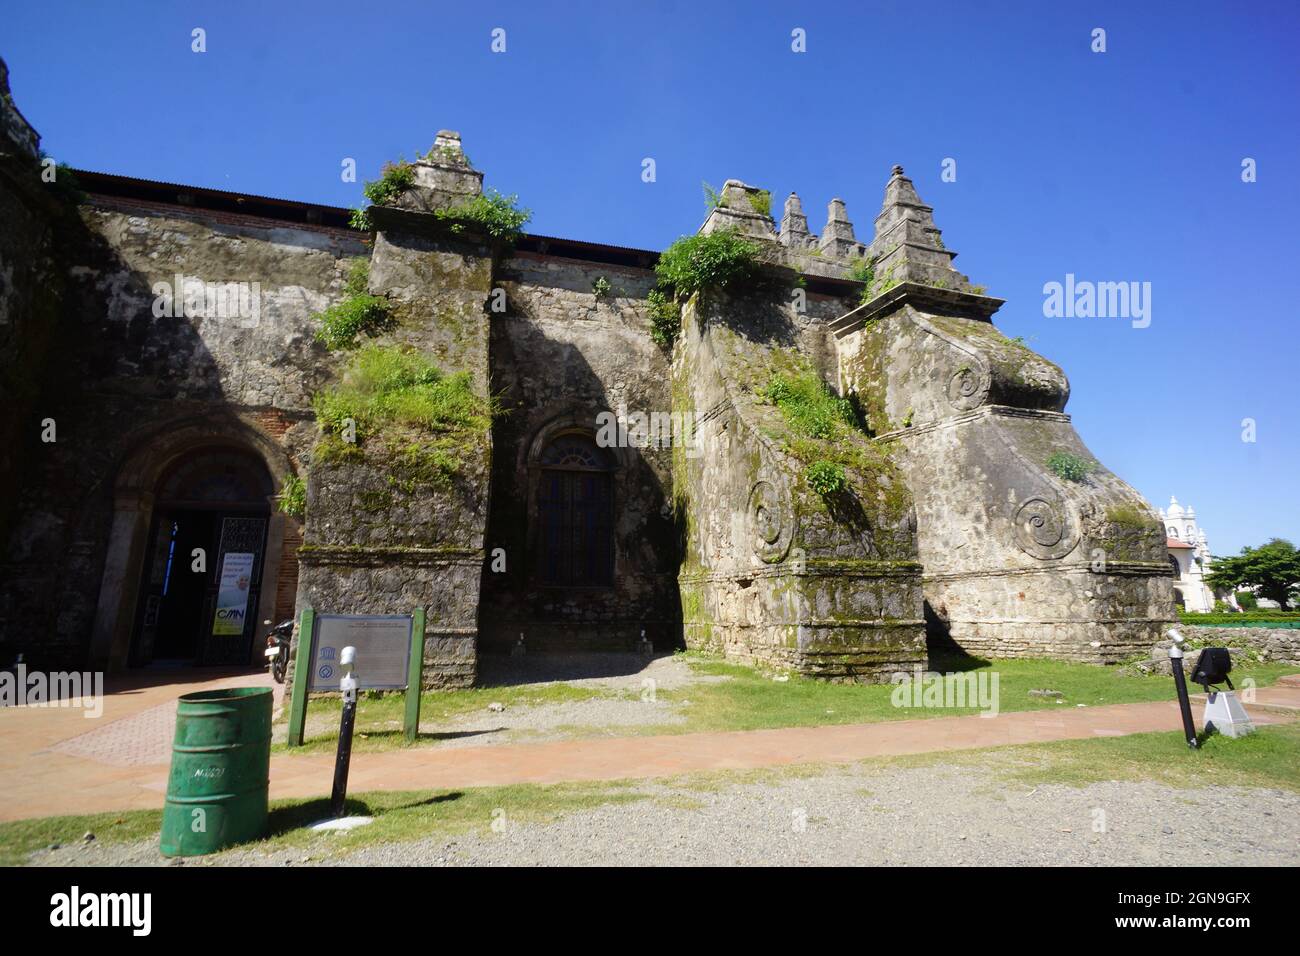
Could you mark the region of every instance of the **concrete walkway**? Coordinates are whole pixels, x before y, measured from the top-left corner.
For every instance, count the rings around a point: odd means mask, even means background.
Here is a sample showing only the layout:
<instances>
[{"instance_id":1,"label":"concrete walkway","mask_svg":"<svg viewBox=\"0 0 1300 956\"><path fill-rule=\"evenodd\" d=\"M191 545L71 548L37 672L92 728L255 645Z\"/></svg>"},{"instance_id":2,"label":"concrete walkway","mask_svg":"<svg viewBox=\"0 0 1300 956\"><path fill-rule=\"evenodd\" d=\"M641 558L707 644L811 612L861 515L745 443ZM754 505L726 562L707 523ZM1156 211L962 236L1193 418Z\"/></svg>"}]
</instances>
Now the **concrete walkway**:
<instances>
[{"instance_id":1,"label":"concrete walkway","mask_svg":"<svg viewBox=\"0 0 1300 956\"><path fill-rule=\"evenodd\" d=\"M873 757L1037 743L1178 729L1180 721L1176 704L1172 701L1005 713L996 717L964 716L767 730L579 740L450 749L424 748L353 754L349 791L443 789L513 784L646 778L704 771L751 769L807 763L847 763ZM245 686L270 682L264 673L218 674L199 671L205 680L180 684L156 676L108 686L104 714L91 731L79 709L22 707L0 709L0 821L46 816L161 807L166 786L175 698L181 694L216 686ZM331 787L333 754L272 756L271 798L325 796ZM1257 702L1247 708L1258 725L1285 721L1300 713L1300 688L1289 679L1285 684L1257 690Z\"/></svg>"}]
</instances>

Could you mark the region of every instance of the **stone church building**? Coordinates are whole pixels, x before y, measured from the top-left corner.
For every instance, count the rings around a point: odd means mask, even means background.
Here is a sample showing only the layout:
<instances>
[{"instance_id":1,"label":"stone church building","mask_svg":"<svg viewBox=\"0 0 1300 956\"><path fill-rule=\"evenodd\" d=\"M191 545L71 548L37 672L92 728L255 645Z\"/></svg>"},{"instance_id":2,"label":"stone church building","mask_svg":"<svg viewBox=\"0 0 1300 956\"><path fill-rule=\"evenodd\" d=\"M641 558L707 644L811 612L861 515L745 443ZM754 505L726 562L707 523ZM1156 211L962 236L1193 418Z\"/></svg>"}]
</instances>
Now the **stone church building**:
<instances>
[{"instance_id":1,"label":"stone church building","mask_svg":"<svg viewBox=\"0 0 1300 956\"><path fill-rule=\"evenodd\" d=\"M700 231L736 230L760 248L760 277L744 287L685 301L678 340L666 349L650 336L656 252L525 233L513 245L446 223L437 210L479 194L483 181L449 133L414 168L413 186L370 211L371 232L350 228L347 209L78 171L79 197L43 177L38 138L14 104L0 63L0 543L0 664L22 653L33 667L94 666L113 670L163 661L245 665L258 659L259 623L311 607L326 613L427 613L425 684L470 685L479 655L525 642L529 651L631 649L643 633L657 648L702 647L738 660L835 680L879 680L954 646L972 654L1114 662L1150 648L1173 617L1172 576L1162 523L1134 490L1098 463L1082 477L1063 476L1052 460L1093 461L1064 412L1070 389L1062 369L999 332L991 320L1002 304L957 272L931 213L899 166L888 177L874 226L857 230L836 199L818 236L792 194L777 225L756 188L730 180ZM502 413L454 446L448 481L401 471L403 449L329 450L313 399L339 381L346 359L318 342L319 313L342 300L354 259L369 262L367 293L388 302L397 321L382 337L467 378L476 395L497 397ZM811 374L862 410L864 424L830 449L846 479L833 495L816 489L799 440L764 390L779 373ZM597 441L603 414L671 414L693 424L692 444ZM285 489L306 483L303 515L281 511ZM863 291L862 261L887 280ZM192 285L219 292L183 308ZM231 614L225 589L238 588L242 610Z\"/></svg>"}]
</instances>

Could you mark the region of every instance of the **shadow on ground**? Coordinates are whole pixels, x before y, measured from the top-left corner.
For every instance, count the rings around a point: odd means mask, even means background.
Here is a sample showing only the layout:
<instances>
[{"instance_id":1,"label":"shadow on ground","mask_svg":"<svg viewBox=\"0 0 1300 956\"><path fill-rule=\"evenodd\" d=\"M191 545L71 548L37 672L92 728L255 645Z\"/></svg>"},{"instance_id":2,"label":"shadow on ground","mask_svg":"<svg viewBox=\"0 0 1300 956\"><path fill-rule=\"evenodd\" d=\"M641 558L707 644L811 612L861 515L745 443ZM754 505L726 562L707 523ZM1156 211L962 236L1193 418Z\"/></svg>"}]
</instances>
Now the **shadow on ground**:
<instances>
[{"instance_id":1,"label":"shadow on ground","mask_svg":"<svg viewBox=\"0 0 1300 956\"><path fill-rule=\"evenodd\" d=\"M671 654L648 655L633 653L604 652L585 654L560 653L552 654L539 653L515 656L500 654L484 654L479 657L477 687L501 687L550 682L630 677L643 672L655 659L671 657Z\"/></svg>"}]
</instances>

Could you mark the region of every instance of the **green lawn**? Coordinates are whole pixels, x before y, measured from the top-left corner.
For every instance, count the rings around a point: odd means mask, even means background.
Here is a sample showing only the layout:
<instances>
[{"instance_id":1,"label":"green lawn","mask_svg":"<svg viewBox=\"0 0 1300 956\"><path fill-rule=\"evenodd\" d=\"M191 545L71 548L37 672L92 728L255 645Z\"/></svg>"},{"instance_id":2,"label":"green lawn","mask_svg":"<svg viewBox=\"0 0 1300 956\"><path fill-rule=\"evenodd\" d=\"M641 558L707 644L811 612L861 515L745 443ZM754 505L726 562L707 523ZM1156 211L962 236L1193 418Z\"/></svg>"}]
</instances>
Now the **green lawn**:
<instances>
[{"instance_id":1,"label":"green lawn","mask_svg":"<svg viewBox=\"0 0 1300 956\"><path fill-rule=\"evenodd\" d=\"M893 706L894 685L885 685L832 684L793 676L781 683L751 668L689 654L685 655L697 672L730 677L727 681L659 692L659 698L682 703L688 723L638 729L636 733L674 733L723 730L746 730L824 724L856 723L980 713L979 707L948 708ZM1174 699L1174 685L1171 677L1139 674L1130 669L1034 659L984 661L967 657L947 664L934 663L935 669L977 674L998 675L998 712L1051 709ZM1260 687L1268 686L1283 674L1296 672L1295 666L1245 663L1232 673L1238 688L1249 677ZM1063 701L1028 696L1031 689L1061 691Z\"/></svg>"},{"instance_id":2,"label":"green lawn","mask_svg":"<svg viewBox=\"0 0 1300 956\"><path fill-rule=\"evenodd\" d=\"M753 668L686 651L681 657L700 675L728 679L657 692L658 700L676 704L684 723L619 727L619 735L649 735L855 723L981 713L982 707L919 707L894 705L895 685L835 684L794 676L782 682ZM1069 663L1042 659L984 660L974 657L932 662L934 670L984 677L988 689L997 674L998 712L1051 709L1174 699L1173 681L1169 676L1143 675L1127 667ZM428 692L422 696L422 724L485 710L494 700L512 708L604 698L637 699L641 693L555 683ZM392 749L405 745L401 730L404 702L400 693L366 698L359 701L354 748L361 752ZM296 752L332 752L335 748L340 699L312 699L308 712L319 727ZM1259 687L1269 686L1281 675L1297 671L1294 665L1239 663L1231 675L1239 689L1250 678ZM555 728L568 737L608 736L609 728L589 724ZM415 745L436 746L445 735L424 731ZM1061 691L1060 704L1054 699L1028 696L1031 689ZM277 743L276 752L290 750Z\"/></svg>"},{"instance_id":3,"label":"green lawn","mask_svg":"<svg viewBox=\"0 0 1300 956\"><path fill-rule=\"evenodd\" d=\"M240 847L268 852L291 847L304 847L320 855L336 855L371 844L407 841L474 830L487 831L502 814L507 822L549 822L564 813L608 804L648 799L647 794L635 792L627 781L574 784L519 785L446 791L405 791L360 793L347 799L346 813L375 816L375 822L357 830L318 834L304 827L329 816L328 798L271 801L268 837ZM161 810L45 818L0 824L0 866L22 865L31 852L51 845L78 843L87 831L94 833L97 841L108 844L158 840L161 823ZM204 858L220 864L221 853Z\"/></svg>"},{"instance_id":4,"label":"green lawn","mask_svg":"<svg viewBox=\"0 0 1300 956\"><path fill-rule=\"evenodd\" d=\"M1237 786L1300 791L1300 722L1259 727L1256 733L1236 740L1212 734L1197 751L1189 749L1180 731L1148 733L1119 737L1063 741L1029 747L1002 748L994 752L1012 765L998 771L1006 780L1030 785L1061 784L1080 787L1101 781L1118 780L1148 780L1176 787Z\"/></svg>"}]
</instances>

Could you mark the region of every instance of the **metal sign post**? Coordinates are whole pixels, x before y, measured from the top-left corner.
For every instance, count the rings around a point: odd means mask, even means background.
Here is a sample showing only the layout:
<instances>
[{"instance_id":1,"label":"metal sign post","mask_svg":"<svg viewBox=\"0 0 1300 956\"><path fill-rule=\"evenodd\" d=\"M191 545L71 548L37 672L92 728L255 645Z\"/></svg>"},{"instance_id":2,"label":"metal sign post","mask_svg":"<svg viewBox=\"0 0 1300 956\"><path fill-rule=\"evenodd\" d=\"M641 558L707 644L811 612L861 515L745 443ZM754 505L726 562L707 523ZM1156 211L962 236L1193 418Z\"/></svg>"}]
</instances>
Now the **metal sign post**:
<instances>
[{"instance_id":1,"label":"metal sign post","mask_svg":"<svg viewBox=\"0 0 1300 956\"><path fill-rule=\"evenodd\" d=\"M344 812L357 698L357 679L353 673L356 649L350 646L343 649L339 662L344 672L340 680L343 704L331 800L331 815L335 818L343 818Z\"/></svg>"},{"instance_id":2,"label":"metal sign post","mask_svg":"<svg viewBox=\"0 0 1300 956\"><path fill-rule=\"evenodd\" d=\"M1189 698L1183 668L1183 655L1182 645L1185 640L1179 631L1172 628L1167 632L1173 642L1168 651L1178 699L1185 736L1190 748L1197 749L1199 745L1192 717Z\"/></svg>"}]
</instances>

